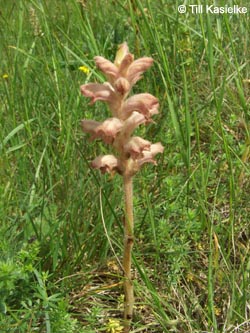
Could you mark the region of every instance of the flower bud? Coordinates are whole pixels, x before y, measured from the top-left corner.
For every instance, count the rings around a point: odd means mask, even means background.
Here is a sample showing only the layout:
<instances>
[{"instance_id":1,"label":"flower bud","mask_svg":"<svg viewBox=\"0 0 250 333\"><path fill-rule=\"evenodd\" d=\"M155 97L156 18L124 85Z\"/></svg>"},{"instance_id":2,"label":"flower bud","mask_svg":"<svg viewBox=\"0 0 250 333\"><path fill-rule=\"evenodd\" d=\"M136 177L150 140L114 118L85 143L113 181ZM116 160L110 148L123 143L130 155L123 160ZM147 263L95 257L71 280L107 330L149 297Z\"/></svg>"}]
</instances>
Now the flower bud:
<instances>
[{"instance_id":1,"label":"flower bud","mask_svg":"<svg viewBox=\"0 0 250 333\"><path fill-rule=\"evenodd\" d=\"M126 42L125 42L120 45L116 54L115 60L114 62L115 66L119 67L121 64L126 55L129 53L129 50Z\"/></svg>"}]
</instances>

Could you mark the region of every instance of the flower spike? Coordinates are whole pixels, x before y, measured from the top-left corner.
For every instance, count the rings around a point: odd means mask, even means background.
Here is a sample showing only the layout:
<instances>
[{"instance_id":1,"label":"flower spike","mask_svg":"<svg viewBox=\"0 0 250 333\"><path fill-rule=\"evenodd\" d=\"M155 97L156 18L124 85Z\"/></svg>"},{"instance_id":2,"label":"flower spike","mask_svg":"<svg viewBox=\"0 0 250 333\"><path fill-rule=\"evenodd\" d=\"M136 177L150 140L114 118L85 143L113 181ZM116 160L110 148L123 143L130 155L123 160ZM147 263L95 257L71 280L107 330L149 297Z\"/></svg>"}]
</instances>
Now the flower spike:
<instances>
[{"instance_id":1,"label":"flower spike","mask_svg":"<svg viewBox=\"0 0 250 333\"><path fill-rule=\"evenodd\" d=\"M129 94L134 84L141 79L143 73L153 65L153 59L149 57L144 57L134 60L134 55L130 53L127 43L123 43L119 47L114 62L108 60L101 56L94 57L97 68L101 70L107 79L106 83L88 83L81 86L81 92L85 97L90 98L90 104L100 101L107 103L112 115L112 116L102 121L97 121L89 119L83 119L81 122L82 130L90 135L90 140L101 139L106 145L111 145L116 155L110 154L97 156L91 163L92 167L101 171L101 173L108 173L112 175L116 173L120 174L123 178L125 210L124 227L124 253L123 260L124 282L124 291L125 295L124 306L124 333L129 333L133 312L134 301L133 284L133 279L131 271L131 256L134 239L133 231L134 227L133 208L133 177L141 168L146 163L150 163L157 164L155 159L156 155L164 152L164 147L160 142L154 143L133 134L138 127L146 125L151 122L154 115L158 114L159 102L157 98L149 93L141 93L129 97Z\"/></svg>"}]
</instances>

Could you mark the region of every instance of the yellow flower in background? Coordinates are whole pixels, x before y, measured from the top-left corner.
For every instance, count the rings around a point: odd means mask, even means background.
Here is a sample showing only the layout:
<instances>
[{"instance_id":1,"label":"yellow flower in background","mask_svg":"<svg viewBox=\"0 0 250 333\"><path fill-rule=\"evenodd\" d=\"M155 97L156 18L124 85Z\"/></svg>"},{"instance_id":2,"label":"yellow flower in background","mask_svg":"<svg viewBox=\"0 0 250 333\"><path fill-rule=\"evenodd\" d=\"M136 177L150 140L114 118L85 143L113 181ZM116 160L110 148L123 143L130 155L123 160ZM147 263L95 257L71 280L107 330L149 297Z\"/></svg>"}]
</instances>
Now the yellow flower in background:
<instances>
[{"instance_id":1,"label":"yellow flower in background","mask_svg":"<svg viewBox=\"0 0 250 333\"><path fill-rule=\"evenodd\" d=\"M84 66L80 66L78 69L84 73L87 74L89 74L90 71L89 68L83 65Z\"/></svg>"},{"instance_id":2,"label":"yellow flower in background","mask_svg":"<svg viewBox=\"0 0 250 333\"><path fill-rule=\"evenodd\" d=\"M221 309L219 307L215 306L214 307L214 312L216 316L219 316L221 313Z\"/></svg>"},{"instance_id":3,"label":"yellow flower in background","mask_svg":"<svg viewBox=\"0 0 250 333\"><path fill-rule=\"evenodd\" d=\"M121 333L123 329L123 326L121 326L120 321L117 319L109 319L109 320L106 326L106 332L109 333Z\"/></svg>"},{"instance_id":4,"label":"yellow flower in background","mask_svg":"<svg viewBox=\"0 0 250 333\"><path fill-rule=\"evenodd\" d=\"M3 80L4 79L7 79L8 77L8 73L7 75L6 73L2 75Z\"/></svg>"},{"instance_id":5,"label":"yellow flower in background","mask_svg":"<svg viewBox=\"0 0 250 333\"><path fill-rule=\"evenodd\" d=\"M189 272L188 274L187 272L186 280L187 278L187 282L189 282L194 281L194 277L193 274Z\"/></svg>"}]
</instances>

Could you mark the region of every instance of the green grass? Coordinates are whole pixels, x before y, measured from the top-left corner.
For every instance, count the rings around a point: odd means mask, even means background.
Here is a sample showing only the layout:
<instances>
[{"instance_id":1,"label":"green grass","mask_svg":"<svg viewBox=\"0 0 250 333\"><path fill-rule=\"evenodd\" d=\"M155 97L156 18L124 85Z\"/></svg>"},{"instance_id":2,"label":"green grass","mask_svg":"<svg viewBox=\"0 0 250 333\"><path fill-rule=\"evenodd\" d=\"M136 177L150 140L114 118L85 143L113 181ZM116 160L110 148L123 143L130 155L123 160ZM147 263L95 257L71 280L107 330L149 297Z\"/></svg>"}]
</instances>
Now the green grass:
<instances>
[{"instance_id":1,"label":"green grass","mask_svg":"<svg viewBox=\"0 0 250 333\"><path fill-rule=\"evenodd\" d=\"M250 68L249 64L250 32L249 15L192 15L189 10L184 14L178 14L178 1L157 0L79 1L0 0L1 65L0 90L1 97L0 130L0 332L54 332L104 332L108 317L120 318L122 300L121 273L117 259L121 258L122 246L122 220L123 216L121 178L102 176L89 167L89 162L107 148L100 143L88 142L79 125L81 118L105 119L109 112L100 102L91 107L79 91L80 85L87 82L105 80L96 69L92 58L97 54L113 60L118 44L127 41L134 56L152 56L156 62L135 88L136 92L150 92L160 99L161 112L155 119L156 123L142 129L153 142L161 141L165 147L164 155L159 158L157 167L147 166L135 178L135 204L136 240L133 262L135 273L136 308L132 332L181 332L190 333L213 332L250 332L250 252L249 241L250 149L249 120ZM248 1L217 1L221 5L248 5ZM87 75L77 69L83 64L91 70ZM199 4L196 0L187 4Z\"/></svg>"}]
</instances>

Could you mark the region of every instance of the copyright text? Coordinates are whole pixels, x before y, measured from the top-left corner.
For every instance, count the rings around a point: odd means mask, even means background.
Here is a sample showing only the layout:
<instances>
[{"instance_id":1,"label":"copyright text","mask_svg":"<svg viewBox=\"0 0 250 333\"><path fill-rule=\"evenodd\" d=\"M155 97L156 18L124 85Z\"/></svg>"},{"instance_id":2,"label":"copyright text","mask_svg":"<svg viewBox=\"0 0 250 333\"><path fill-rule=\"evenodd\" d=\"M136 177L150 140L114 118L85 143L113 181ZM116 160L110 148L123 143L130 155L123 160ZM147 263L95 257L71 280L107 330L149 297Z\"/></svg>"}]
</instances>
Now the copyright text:
<instances>
[{"instance_id":1,"label":"copyright text","mask_svg":"<svg viewBox=\"0 0 250 333\"><path fill-rule=\"evenodd\" d=\"M178 8L178 12L182 14L188 12L192 14L200 14L204 13L211 14L245 14L249 11L247 7L242 7L237 5L231 6L221 6L221 7L213 5L179 5Z\"/></svg>"}]
</instances>

